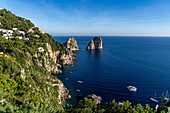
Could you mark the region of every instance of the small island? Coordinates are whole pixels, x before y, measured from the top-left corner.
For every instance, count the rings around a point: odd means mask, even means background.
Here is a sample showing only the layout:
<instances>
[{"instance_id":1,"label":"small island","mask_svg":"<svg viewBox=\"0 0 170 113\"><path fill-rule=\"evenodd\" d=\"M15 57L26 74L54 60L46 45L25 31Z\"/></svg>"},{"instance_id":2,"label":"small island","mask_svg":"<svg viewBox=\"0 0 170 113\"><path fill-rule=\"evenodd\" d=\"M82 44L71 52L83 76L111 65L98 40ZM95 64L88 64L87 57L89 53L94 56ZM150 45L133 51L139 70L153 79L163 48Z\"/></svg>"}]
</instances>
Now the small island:
<instances>
[{"instance_id":1,"label":"small island","mask_svg":"<svg viewBox=\"0 0 170 113\"><path fill-rule=\"evenodd\" d=\"M68 50L73 51L78 51L79 50L76 39L74 37L70 37L68 41L64 43L64 44Z\"/></svg>"},{"instance_id":2,"label":"small island","mask_svg":"<svg viewBox=\"0 0 170 113\"><path fill-rule=\"evenodd\" d=\"M101 49L99 50L103 49L102 42L102 38L100 37L96 37L91 41L89 42L87 47L85 48L88 50L90 50Z\"/></svg>"}]
</instances>

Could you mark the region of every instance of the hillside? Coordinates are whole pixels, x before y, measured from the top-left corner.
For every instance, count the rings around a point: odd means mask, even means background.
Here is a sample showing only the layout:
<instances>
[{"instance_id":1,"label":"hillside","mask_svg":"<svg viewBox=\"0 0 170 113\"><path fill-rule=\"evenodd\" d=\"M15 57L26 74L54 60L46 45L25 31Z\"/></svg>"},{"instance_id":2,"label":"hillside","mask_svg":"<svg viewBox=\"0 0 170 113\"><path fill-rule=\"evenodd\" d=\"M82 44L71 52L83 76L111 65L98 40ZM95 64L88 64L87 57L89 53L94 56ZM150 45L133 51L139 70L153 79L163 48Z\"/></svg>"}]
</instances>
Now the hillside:
<instances>
[{"instance_id":1,"label":"hillside","mask_svg":"<svg viewBox=\"0 0 170 113\"><path fill-rule=\"evenodd\" d=\"M1 24L0 29L5 29L12 30L12 28L19 28L19 30L27 31L30 29L28 28L34 27L34 24L30 22L32 21L25 19L21 17L16 16L9 11L8 11L5 9L4 9L0 11L0 20Z\"/></svg>"},{"instance_id":2,"label":"hillside","mask_svg":"<svg viewBox=\"0 0 170 113\"><path fill-rule=\"evenodd\" d=\"M38 112L43 111L54 112L58 110L62 109L62 103L64 103L64 99L67 98L68 90L63 86L62 82L52 75L53 74L61 73L60 67L62 66L66 57L72 57L71 53L65 49L65 46L58 42L53 39L52 36L46 33L41 33L38 27L34 27L33 32L27 32L35 26L30 21L20 17L18 17L13 14L5 9L0 11L1 18L0 19L1 25L0 48L0 103L1 101L0 111L8 111L12 112L21 111ZM20 35L20 37L15 36L20 30L24 31L24 35ZM18 28L13 31L12 36L8 36L9 32L8 31L14 28ZM59 94L61 89L66 93L62 98ZM8 38L6 40L4 34L7 34Z\"/></svg>"}]
</instances>

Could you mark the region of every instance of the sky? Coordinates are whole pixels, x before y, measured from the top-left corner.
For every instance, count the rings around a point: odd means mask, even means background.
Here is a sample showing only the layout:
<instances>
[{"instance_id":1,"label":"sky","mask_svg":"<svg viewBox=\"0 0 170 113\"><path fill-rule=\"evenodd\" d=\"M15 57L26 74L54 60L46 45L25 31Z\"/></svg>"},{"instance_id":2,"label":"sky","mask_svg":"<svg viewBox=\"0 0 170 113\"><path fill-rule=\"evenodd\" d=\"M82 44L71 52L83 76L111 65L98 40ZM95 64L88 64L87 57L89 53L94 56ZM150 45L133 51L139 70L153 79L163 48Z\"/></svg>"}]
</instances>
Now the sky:
<instances>
[{"instance_id":1,"label":"sky","mask_svg":"<svg viewBox=\"0 0 170 113\"><path fill-rule=\"evenodd\" d=\"M19 16L23 17L30 20L38 27L48 33L54 36L170 36L170 0L0 0L0 8L4 8Z\"/></svg>"}]
</instances>

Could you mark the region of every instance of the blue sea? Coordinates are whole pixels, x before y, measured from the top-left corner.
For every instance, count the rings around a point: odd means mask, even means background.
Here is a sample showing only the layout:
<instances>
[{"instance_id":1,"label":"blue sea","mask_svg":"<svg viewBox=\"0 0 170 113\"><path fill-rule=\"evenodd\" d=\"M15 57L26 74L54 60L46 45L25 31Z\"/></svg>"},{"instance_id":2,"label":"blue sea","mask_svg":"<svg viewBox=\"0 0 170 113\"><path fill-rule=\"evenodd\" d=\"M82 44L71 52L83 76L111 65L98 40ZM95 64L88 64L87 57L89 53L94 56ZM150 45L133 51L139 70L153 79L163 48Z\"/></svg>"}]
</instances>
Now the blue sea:
<instances>
[{"instance_id":1,"label":"blue sea","mask_svg":"<svg viewBox=\"0 0 170 113\"><path fill-rule=\"evenodd\" d=\"M94 50L96 51L87 51L86 48L87 44L95 37L93 36L75 36L74 38L77 40L80 51L76 53L76 57L75 64L71 66L63 66L63 74L56 75L64 84L70 91L71 99L66 101L69 103L76 103L80 99L91 94L95 94L102 97L102 102L111 102L114 98L117 102L129 100L133 104L137 104L139 103L143 105L148 104L155 109L157 103L151 102L149 98L154 97L156 91L156 96L159 101L159 104L161 104L159 97L160 97L162 93L166 94L166 90L170 91L170 37L135 37L123 36L125 37L117 36L102 36L103 42L103 51ZM55 40L62 43L66 42L69 38L69 36L54 36ZM129 92L127 88L130 85L137 87L137 93ZM77 82L78 80L83 81L83 84L78 84ZM77 88L81 92L76 92ZM68 80L65 79L68 78Z\"/></svg>"}]
</instances>

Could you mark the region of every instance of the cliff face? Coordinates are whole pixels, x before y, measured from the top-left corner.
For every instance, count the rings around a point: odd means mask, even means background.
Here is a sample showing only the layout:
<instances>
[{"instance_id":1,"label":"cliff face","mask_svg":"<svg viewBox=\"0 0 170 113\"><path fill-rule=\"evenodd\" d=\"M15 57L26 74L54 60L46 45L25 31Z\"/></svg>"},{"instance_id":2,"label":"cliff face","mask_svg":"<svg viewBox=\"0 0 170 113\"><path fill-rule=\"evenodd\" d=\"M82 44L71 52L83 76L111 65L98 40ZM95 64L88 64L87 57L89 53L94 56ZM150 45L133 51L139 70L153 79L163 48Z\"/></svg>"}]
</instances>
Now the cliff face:
<instances>
[{"instance_id":1,"label":"cliff face","mask_svg":"<svg viewBox=\"0 0 170 113\"><path fill-rule=\"evenodd\" d=\"M68 50L73 51L78 51L79 50L76 39L74 37L70 37L68 41L64 43L64 44Z\"/></svg>"},{"instance_id":2,"label":"cliff face","mask_svg":"<svg viewBox=\"0 0 170 113\"><path fill-rule=\"evenodd\" d=\"M86 49L90 50L91 49L95 49L95 45L93 40L90 42L89 43Z\"/></svg>"},{"instance_id":3,"label":"cliff face","mask_svg":"<svg viewBox=\"0 0 170 113\"><path fill-rule=\"evenodd\" d=\"M50 45L48 43L46 44L48 52L45 53L47 54L42 54L38 52L34 55L37 59L37 62L38 66L43 66L44 67L53 74L58 74L63 72L59 69L60 65L61 64L57 64L57 60L59 60L59 51L55 52L56 51L53 52ZM55 63L52 64L53 61ZM41 59L38 58L41 57ZM52 59L52 62L51 61Z\"/></svg>"},{"instance_id":4,"label":"cliff face","mask_svg":"<svg viewBox=\"0 0 170 113\"><path fill-rule=\"evenodd\" d=\"M69 97L68 93L69 95L69 90L66 88L65 87L63 83L59 80L57 80L58 82L58 84L55 84L59 87L58 88L59 97L58 95L59 103L60 104L62 104L65 100L66 99L70 98Z\"/></svg>"},{"instance_id":5,"label":"cliff face","mask_svg":"<svg viewBox=\"0 0 170 113\"><path fill-rule=\"evenodd\" d=\"M88 50L101 49L103 49L102 42L102 38L100 37L96 37L90 42L89 42L87 47L85 48Z\"/></svg>"},{"instance_id":6,"label":"cliff face","mask_svg":"<svg viewBox=\"0 0 170 113\"><path fill-rule=\"evenodd\" d=\"M34 55L37 59L37 60L38 66L42 66L44 67L53 74L57 74L62 73L62 70L58 68L62 67L60 66L63 65L69 65L74 63L75 58L75 54L70 51L67 50L67 54L61 54L60 51L52 51L51 45L47 43L46 45L48 53L47 51L46 54L37 53ZM58 95L59 93L58 97L59 103L60 104L64 103L65 99L66 99L70 98L68 97L69 91L60 80L56 79L55 81L59 82L57 83L59 84L49 84L53 86L58 86ZM41 59L38 59L40 57L41 55ZM51 63L52 61L53 63L53 64Z\"/></svg>"},{"instance_id":7,"label":"cliff face","mask_svg":"<svg viewBox=\"0 0 170 113\"><path fill-rule=\"evenodd\" d=\"M73 54L72 51L67 50L67 54L61 54L60 51L52 51L51 47L52 46L47 43L46 45L47 47L47 51L49 52L45 52L47 53L42 55L42 57L40 53L36 53L34 56L37 58L41 56L41 59L37 59L37 62L39 66L44 66L49 72L50 70L52 74L57 74L62 73L62 70L58 69L62 66L60 65L68 65L73 64L75 59L76 59L75 56L74 52ZM50 60L53 60L51 61L55 63L53 64L51 64Z\"/></svg>"},{"instance_id":8,"label":"cliff face","mask_svg":"<svg viewBox=\"0 0 170 113\"><path fill-rule=\"evenodd\" d=\"M75 54L70 51L68 51L68 54L63 54L60 58L61 64L64 65L69 65L73 64L75 59L76 59L75 56Z\"/></svg>"}]
</instances>

